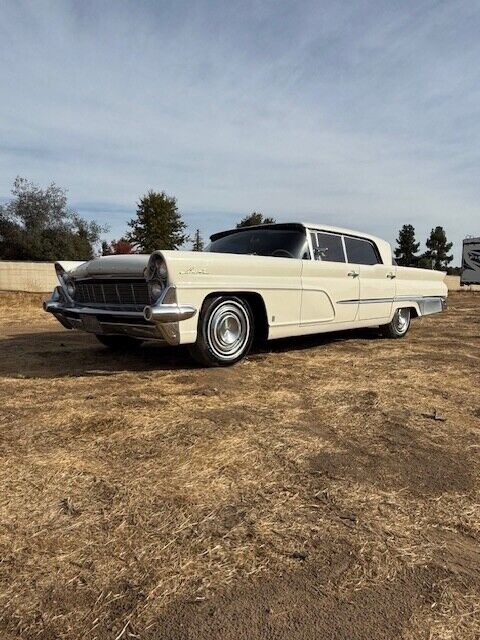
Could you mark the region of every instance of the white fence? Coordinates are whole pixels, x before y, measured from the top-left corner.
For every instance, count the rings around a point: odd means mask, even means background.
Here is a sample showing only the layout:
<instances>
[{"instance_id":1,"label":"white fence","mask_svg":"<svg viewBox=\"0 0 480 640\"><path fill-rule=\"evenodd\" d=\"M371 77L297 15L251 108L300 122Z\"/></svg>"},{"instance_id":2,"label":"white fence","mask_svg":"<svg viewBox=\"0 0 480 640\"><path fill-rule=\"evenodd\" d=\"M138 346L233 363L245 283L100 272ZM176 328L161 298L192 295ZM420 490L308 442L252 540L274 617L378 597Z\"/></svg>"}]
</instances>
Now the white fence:
<instances>
[{"instance_id":1,"label":"white fence","mask_svg":"<svg viewBox=\"0 0 480 640\"><path fill-rule=\"evenodd\" d=\"M51 292L54 287L58 284L53 263L39 262L30 262L0 261L0 290L9 291L19 291L44 293ZM450 291L480 291L480 286L476 286L460 287L460 276L447 276L445 281Z\"/></svg>"},{"instance_id":2,"label":"white fence","mask_svg":"<svg viewBox=\"0 0 480 640\"><path fill-rule=\"evenodd\" d=\"M462 286L460 284L460 276L446 276L445 281L450 292L451 291L480 291L480 285L476 285Z\"/></svg>"},{"instance_id":3,"label":"white fence","mask_svg":"<svg viewBox=\"0 0 480 640\"><path fill-rule=\"evenodd\" d=\"M58 283L53 263L41 262L0 261L0 290L9 291L19 291L44 293L51 292Z\"/></svg>"}]
</instances>

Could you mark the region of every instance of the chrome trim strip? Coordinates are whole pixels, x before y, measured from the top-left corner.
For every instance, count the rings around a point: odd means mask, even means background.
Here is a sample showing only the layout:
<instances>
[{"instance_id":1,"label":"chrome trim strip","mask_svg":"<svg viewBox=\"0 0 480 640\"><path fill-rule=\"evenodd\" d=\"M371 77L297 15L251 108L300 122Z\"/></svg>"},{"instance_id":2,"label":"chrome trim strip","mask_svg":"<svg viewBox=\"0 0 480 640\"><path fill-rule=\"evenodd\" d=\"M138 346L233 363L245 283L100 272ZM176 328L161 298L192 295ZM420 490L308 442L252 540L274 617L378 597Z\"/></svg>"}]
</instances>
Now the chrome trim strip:
<instances>
[{"instance_id":1,"label":"chrome trim strip","mask_svg":"<svg viewBox=\"0 0 480 640\"><path fill-rule=\"evenodd\" d=\"M420 315L427 315L443 311L447 308L447 300L445 296L397 296L390 298L364 299L365 300L357 299L343 300L337 301L337 304L371 304L395 302L412 302L418 304Z\"/></svg>"},{"instance_id":2,"label":"chrome trim strip","mask_svg":"<svg viewBox=\"0 0 480 640\"><path fill-rule=\"evenodd\" d=\"M380 303L393 302L395 298L378 298L376 299L357 299L345 300L337 301L337 304L371 304Z\"/></svg>"},{"instance_id":3,"label":"chrome trim strip","mask_svg":"<svg viewBox=\"0 0 480 640\"><path fill-rule=\"evenodd\" d=\"M344 258L344 262L347 263L348 263L347 257L347 253L345 239L345 237L342 233L341 238L342 243Z\"/></svg>"}]
</instances>

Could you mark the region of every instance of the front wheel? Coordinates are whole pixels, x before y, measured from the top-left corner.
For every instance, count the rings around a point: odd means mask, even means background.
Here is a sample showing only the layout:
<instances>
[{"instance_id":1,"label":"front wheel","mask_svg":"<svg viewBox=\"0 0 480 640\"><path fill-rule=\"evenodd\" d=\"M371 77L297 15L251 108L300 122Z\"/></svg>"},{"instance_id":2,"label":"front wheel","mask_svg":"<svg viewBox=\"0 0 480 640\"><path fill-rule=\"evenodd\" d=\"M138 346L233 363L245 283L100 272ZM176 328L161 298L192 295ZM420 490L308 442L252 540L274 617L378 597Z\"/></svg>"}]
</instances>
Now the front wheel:
<instances>
[{"instance_id":1,"label":"front wheel","mask_svg":"<svg viewBox=\"0 0 480 640\"><path fill-rule=\"evenodd\" d=\"M253 338L253 318L250 306L245 300L235 297L219 296L208 299L203 306L199 319L197 340L190 348L191 355L199 363L208 366L228 366L237 362L247 354L251 346Z\"/></svg>"},{"instance_id":2,"label":"front wheel","mask_svg":"<svg viewBox=\"0 0 480 640\"><path fill-rule=\"evenodd\" d=\"M396 310L390 323L386 325L381 326L380 329L383 336L389 338L394 339L403 337L407 332L410 326L411 318L411 313L409 308L401 308Z\"/></svg>"},{"instance_id":3,"label":"front wheel","mask_svg":"<svg viewBox=\"0 0 480 640\"><path fill-rule=\"evenodd\" d=\"M98 341L103 345L112 350L119 351L129 351L133 350L137 348L144 342L140 339L128 336L95 334Z\"/></svg>"}]
</instances>

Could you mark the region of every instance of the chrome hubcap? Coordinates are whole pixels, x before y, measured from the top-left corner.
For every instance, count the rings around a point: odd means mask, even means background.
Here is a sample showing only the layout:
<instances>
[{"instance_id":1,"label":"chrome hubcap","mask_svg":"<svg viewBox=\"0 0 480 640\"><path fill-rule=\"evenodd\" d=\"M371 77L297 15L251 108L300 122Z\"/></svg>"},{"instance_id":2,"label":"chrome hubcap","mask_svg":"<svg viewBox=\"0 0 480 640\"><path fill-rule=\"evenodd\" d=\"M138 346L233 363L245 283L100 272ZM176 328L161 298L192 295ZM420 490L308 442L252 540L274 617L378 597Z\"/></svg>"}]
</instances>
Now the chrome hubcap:
<instances>
[{"instance_id":1,"label":"chrome hubcap","mask_svg":"<svg viewBox=\"0 0 480 640\"><path fill-rule=\"evenodd\" d=\"M209 319L207 329L207 334L209 345L211 349L217 357L226 360L234 359L239 356L247 344L250 333L250 322L246 311L243 306L233 301L229 301L221 304L215 309Z\"/></svg>"},{"instance_id":2,"label":"chrome hubcap","mask_svg":"<svg viewBox=\"0 0 480 640\"><path fill-rule=\"evenodd\" d=\"M410 321L410 309L399 309L395 313L394 320L395 328L399 334L405 333L408 329Z\"/></svg>"}]
</instances>

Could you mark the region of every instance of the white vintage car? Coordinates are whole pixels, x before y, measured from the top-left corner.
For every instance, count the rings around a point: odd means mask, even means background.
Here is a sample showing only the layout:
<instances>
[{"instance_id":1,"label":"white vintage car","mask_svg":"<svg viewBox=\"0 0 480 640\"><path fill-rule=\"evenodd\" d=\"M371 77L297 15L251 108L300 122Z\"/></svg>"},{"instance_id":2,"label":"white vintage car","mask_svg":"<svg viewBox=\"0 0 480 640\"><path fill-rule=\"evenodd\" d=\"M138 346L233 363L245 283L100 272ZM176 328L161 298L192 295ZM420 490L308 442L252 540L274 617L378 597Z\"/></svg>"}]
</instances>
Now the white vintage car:
<instances>
[{"instance_id":1,"label":"white vintage car","mask_svg":"<svg viewBox=\"0 0 480 640\"><path fill-rule=\"evenodd\" d=\"M197 361L207 366L232 365L247 354L254 338L271 339L372 326L379 327L379 333L390 338L401 338L408 332L411 319L442 311L446 306L447 290L443 272L395 266L389 242L366 234L323 225L287 223L240 228L214 234L205 252L179 251L156 251L151 255L121 255L101 257L83 263L69 264L55 263L60 284L44 304L45 311L52 313L64 327L93 333L104 346L123 349L136 347L146 340L160 340L172 345L186 344Z\"/></svg>"}]
</instances>

